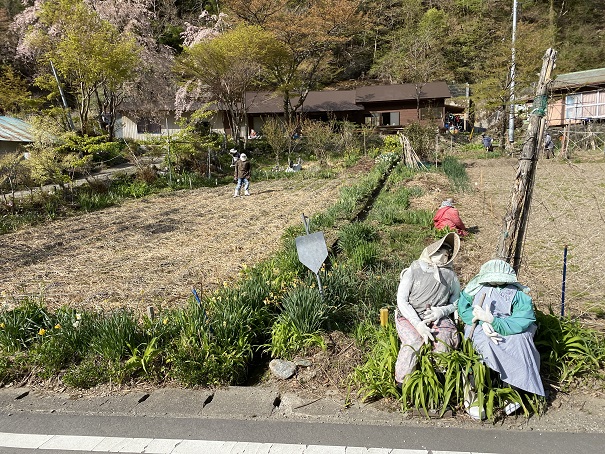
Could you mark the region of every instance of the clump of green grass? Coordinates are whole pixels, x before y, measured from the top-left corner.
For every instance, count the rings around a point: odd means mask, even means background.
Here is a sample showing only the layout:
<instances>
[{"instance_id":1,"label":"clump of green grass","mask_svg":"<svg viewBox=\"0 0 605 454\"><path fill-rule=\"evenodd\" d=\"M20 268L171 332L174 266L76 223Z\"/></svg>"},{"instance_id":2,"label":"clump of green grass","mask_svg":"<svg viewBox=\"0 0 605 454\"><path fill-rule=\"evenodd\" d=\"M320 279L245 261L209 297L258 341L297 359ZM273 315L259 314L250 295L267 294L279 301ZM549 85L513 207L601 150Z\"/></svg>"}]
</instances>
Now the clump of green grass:
<instances>
[{"instance_id":1,"label":"clump of green grass","mask_svg":"<svg viewBox=\"0 0 605 454\"><path fill-rule=\"evenodd\" d=\"M408 224L417 225L421 227L429 228L433 226L433 222L434 212L430 210L407 210L403 217L403 222Z\"/></svg>"},{"instance_id":2,"label":"clump of green grass","mask_svg":"<svg viewBox=\"0 0 605 454\"><path fill-rule=\"evenodd\" d=\"M346 254L351 254L355 247L361 243L373 242L379 239L375 228L371 224L360 222L353 222L342 227L339 232L338 243L339 249Z\"/></svg>"},{"instance_id":3,"label":"clump of green grass","mask_svg":"<svg viewBox=\"0 0 605 454\"><path fill-rule=\"evenodd\" d=\"M354 369L350 379L352 384L358 388L357 395L364 401L375 398L386 397L397 398L399 394L394 382L394 369L399 347L399 340L394 327L391 323L385 327L378 327L370 321L363 321L358 324L354 334L358 346L366 348L365 362Z\"/></svg>"},{"instance_id":4,"label":"clump of green grass","mask_svg":"<svg viewBox=\"0 0 605 454\"><path fill-rule=\"evenodd\" d=\"M267 347L273 357L291 358L295 354L313 345L323 346L323 341L320 334L327 324L333 308L327 305L324 299L317 289L309 286L300 285L293 288L286 294L282 302L281 312L271 330L271 342Z\"/></svg>"},{"instance_id":5,"label":"clump of green grass","mask_svg":"<svg viewBox=\"0 0 605 454\"><path fill-rule=\"evenodd\" d=\"M540 311L536 311L536 318L538 326L534 341L541 357L541 372L548 380L559 384L563 389L567 389L582 377L587 376L599 377L599 372L605 364L605 337L590 329L582 327L579 322L568 318L561 318L550 314L546 314Z\"/></svg>"},{"instance_id":6,"label":"clump of green grass","mask_svg":"<svg viewBox=\"0 0 605 454\"><path fill-rule=\"evenodd\" d=\"M469 191L471 188L470 180L463 165L454 157L448 156L443 160L442 165L442 169L444 173L448 176L453 185L455 190L460 191Z\"/></svg>"},{"instance_id":7,"label":"clump of green grass","mask_svg":"<svg viewBox=\"0 0 605 454\"><path fill-rule=\"evenodd\" d=\"M70 364L68 368L62 376L63 383L74 388L84 389L88 389L110 381L108 364L96 355L89 355L84 360L79 363Z\"/></svg>"}]
</instances>

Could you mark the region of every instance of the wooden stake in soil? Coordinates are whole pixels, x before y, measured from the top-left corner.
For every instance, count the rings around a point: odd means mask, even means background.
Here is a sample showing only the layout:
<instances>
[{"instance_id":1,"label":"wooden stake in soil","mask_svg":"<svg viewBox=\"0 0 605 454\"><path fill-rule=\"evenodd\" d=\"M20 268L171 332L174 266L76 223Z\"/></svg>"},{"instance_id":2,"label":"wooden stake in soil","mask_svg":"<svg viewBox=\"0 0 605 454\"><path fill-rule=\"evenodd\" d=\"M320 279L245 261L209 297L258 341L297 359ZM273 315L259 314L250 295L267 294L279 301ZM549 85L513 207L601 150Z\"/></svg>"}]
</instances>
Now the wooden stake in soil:
<instances>
[{"instance_id":1,"label":"wooden stake in soil","mask_svg":"<svg viewBox=\"0 0 605 454\"><path fill-rule=\"evenodd\" d=\"M405 165L409 168L417 169L421 168L426 169L426 166L422 163L420 159L416 153L413 149L411 144L407 136L400 132L399 131L398 135L402 149L402 158Z\"/></svg>"},{"instance_id":2,"label":"wooden stake in soil","mask_svg":"<svg viewBox=\"0 0 605 454\"><path fill-rule=\"evenodd\" d=\"M380 323L382 327L386 327L388 324L389 311L388 308L381 308L380 311Z\"/></svg>"},{"instance_id":3,"label":"wooden stake in soil","mask_svg":"<svg viewBox=\"0 0 605 454\"><path fill-rule=\"evenodd\" d=\"M521 260L522 247L530 209L536 167L538 156L538 146L541 141L539 134L541 130L541 123L545 122L546 106L546 93L556 58L556 52L552 49L548 49L543 58L543 63L534 101L534 108L530 114L529 123L523 150L520 156L516 177L508 210L503 220L503 227L497 249L497 257L511 264L518 273Z\"/></svg>"}]
</instances>

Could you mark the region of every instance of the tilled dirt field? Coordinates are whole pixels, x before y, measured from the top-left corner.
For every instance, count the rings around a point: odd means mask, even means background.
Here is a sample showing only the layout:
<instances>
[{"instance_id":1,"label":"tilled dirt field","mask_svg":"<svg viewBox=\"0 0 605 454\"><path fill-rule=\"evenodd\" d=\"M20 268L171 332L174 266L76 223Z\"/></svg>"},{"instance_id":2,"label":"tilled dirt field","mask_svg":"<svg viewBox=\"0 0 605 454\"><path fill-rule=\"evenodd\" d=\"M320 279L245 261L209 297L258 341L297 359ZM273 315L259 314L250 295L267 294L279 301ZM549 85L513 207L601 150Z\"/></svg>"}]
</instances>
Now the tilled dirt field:
<instances>
[{"instance_id":1,"label":"tilled dirt field","mask_svg":"<svg viewBox=\"0 0 605 454\"><path fill-rule=\"evenodd\" d=\"M519 279L531 289L531 294L537 307L545 311L551 309L556 313L560 312L562 302L564 249L568 247L564 307L565 314L582 318L586 324L599 328L605 327L600 317L605 309L605 259L600 250L605 241L602 225L605 220L601 211L605 205L604 166L603 161L576 163L540 159L537 167L528 227L525 237ZM498 241L502 234L503 219L508 208L517 166L517 159L467 161L467 172L474 190L456 196L459 200L458 207L467 226L476 228L478 232L463 243L463 250L458 264L460 280L464 284L476 274L480 264L495 256Z\"/></svg>"},{"instance_id":2,"label":"tilled dirt field","mask_svg":"<svg viewBox=\"0 0 605 454\"><path fill-rule=\"evenodd\" d=\"M337 200L339 188L353 179L365 167L361 166L333 180L300 179L252 182L250 197L232 198L232 187L204 188L130 201L120 206L53 222L0 237L2 275L0 279L0 304L12 296L41 294L50 306L68 305L107 309L118 306L140 309L149 305L166 306L182 304L191 294L192 287L207 292L235 278L242 267L267 258L280 247L280 238L287 226L301 223L301 214L312 215L325 209ZM604 163L574 164L541 160L538 168L520 278L528 286L538 307L558 312L561 302L563 251L565 244L569 247L565 313L583 317L588 322L598 325L598 315L605 311L604 258L598 245L605 244L602 228L605 211ZM482 263L494 257L516 172L516 158L465 161L473 190L454 194L448 190L448 181L439 173L420 174L411 184L423 187L426 194L413 202L413 208L436 210L443 198L453 195L464 221L475 233L464 240L456 267L463 286L475 275Z\"/></svg>"},{"instance_id":3,"label":"tilled dirt field","mask_svg":"<svg viewBox=\"0 0 605 454\"><path fill-rule=\"evenodd\" d=\"M285 180L252 182L249 197L233 198L233 187L204 188L131 201L119 206L54 222L0 237L1 265L0 287L4 301L11 301L11 296L41 294L49 307L65 305L107 310L119 306L139 310L151 305L165 307L182 304L190 297L192 288L202 291L211 290L237 277L241 268L267 258L281 246L280 238L287 227L298 223L302 226L302 214L311 215L326 209L337 199L339 188L348 181L338 177L332 180Z\"/></svg>"}]
</instances>

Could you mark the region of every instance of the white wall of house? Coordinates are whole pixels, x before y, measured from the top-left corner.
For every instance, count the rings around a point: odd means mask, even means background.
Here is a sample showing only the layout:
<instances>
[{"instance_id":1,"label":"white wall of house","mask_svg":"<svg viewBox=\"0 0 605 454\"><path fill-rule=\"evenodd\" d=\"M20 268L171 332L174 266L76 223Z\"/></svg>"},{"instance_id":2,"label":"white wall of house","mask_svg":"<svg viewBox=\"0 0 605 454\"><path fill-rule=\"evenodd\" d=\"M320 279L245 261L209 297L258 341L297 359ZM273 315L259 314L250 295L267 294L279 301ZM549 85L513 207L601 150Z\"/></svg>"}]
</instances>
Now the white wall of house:
<instances>
[{"instance_id":1,"label":"white wall of house","mask_svg":"<svg viewBox=\"0 0 605 454\"><path fill-rule=\"evenodd\" d=\"M148 128L150 132L145 132L144 121L141 119L137 121L133 117L126 113L118 115L115 125L115 138L130 139L140 141L152 141L162 137L172 136L181 131L181 127L177 122L176 117L174 112L167 112L162 115L156 115L152 122L157 126ZM220 116L214 116L208 120L212 131L221 133L224 132L223 125Z\"/></svg>"}]
</instances>

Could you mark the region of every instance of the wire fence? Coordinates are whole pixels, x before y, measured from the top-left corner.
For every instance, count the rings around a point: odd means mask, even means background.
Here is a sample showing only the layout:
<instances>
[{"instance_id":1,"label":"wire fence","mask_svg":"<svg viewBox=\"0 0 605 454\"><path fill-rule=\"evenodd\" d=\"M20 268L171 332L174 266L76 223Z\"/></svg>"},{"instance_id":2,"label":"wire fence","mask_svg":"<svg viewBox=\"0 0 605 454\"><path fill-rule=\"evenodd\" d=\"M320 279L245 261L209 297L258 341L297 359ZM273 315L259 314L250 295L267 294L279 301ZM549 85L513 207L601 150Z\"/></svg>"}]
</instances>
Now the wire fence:
<instances>
[{"instance_id":1,"label":"wire fence","mask_svg":"<svg viewBox=\"0 0 605 454\"><path fill-rule=\"evenodd\" d=\"M554 141L555 143L555 153L560 156L570 159L579 159L577 158L591 159L601 157L605 157L605 124L599 123L586 122L580 124L570 125L558 131Z\"/></svg>"},{"instance_id":2,"label":"wire fence","mask_svg":"<svg viewBox=\"0 0 605 454\"><path fill-rule=\"evenodd\" d=\"M548 307L554 312L581 318L587 323L605 327L605 165L604 154L605 133L588 136L584 130L569 136L568 158L540 159L538 163L527 232L523 249L522 270L524 283L532 287L532 295L540 308ZM564 252L567 246L566 279L563 283ZM596 146L585 147L587 139Z\"/></svg>"}]
</instances>

